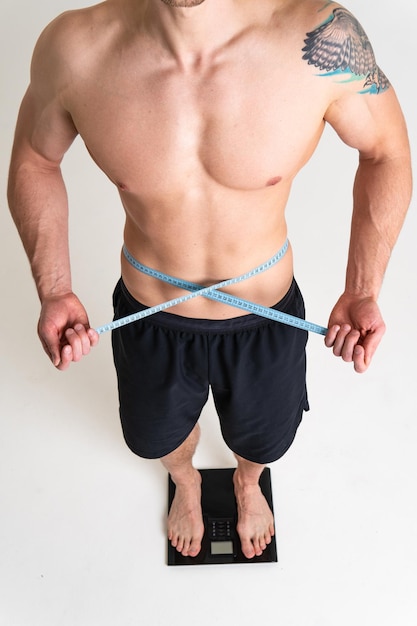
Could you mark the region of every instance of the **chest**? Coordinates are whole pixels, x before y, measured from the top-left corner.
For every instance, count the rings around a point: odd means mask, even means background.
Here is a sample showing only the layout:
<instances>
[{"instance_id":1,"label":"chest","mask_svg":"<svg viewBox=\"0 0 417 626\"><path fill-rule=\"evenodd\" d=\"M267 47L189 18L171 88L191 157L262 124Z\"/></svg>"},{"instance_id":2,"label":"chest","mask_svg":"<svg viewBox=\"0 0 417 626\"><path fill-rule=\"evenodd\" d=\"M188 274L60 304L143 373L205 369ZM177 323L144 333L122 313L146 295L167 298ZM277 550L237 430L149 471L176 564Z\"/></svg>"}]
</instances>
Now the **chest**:
<instances>
[{"instance_id":1,"label":"chest","mask_svg":"<svg viewBox=\"0 0 417 626\"><path fill-rule=\"evenodd\" d=\"M71 106L73 119L88 149L99 166L119 187L145 193L149 190L173 190L178 184L193 183L206 175L224 187L240 189L254 189L263 187L276 178L291 178L313 152L323 129L323 117L326 106L326 96L321 87L320 80L311 76L298 59L276 62L264 55L247 53L243 57L221 62L205 68L195 67L185 72L170 66L135 67L132 62L112 64L97 75L79 85Z\"/></svg>"}]
</instances>

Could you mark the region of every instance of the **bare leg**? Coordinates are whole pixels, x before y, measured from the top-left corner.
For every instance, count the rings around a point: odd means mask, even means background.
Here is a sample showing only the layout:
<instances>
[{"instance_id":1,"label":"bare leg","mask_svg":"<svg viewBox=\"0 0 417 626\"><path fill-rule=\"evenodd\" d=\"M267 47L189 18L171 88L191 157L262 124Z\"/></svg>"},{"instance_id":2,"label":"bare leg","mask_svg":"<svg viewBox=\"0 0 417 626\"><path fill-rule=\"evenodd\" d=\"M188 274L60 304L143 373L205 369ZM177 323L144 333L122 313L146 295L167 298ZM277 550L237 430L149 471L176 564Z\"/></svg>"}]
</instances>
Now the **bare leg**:
<instances>
[{"instance_id":1,"label":"bare leg","mask_svg":"<svg viewBox=\"0 0 417 626\"><path fill-rule=\"evenodd\" d=\"M198 424L183 444L172 453L162 458L161 461L170 474L172 479L176 486L175 494L168 517L168 537L173 547L184 556L197 556L201 548L201 542L204 532L201 505L201 475L193 466L192 461L199 438L200 430Z\"/></svg>"},{"instance_id":2,"label":"bare leg","mask_svg":"<svg viewBox=\"0 0 417 626\"><path fill-rule=\"evenodd\" d=\"M238 513L237 531L239 535L243 554L248 558L261 555L271 541L271 538L274 534L274 524L273 515L259 485L259 479L263 470L264 466L246 460L236 455L238 466L233 477Z\"/></svg>"}]
</instances>

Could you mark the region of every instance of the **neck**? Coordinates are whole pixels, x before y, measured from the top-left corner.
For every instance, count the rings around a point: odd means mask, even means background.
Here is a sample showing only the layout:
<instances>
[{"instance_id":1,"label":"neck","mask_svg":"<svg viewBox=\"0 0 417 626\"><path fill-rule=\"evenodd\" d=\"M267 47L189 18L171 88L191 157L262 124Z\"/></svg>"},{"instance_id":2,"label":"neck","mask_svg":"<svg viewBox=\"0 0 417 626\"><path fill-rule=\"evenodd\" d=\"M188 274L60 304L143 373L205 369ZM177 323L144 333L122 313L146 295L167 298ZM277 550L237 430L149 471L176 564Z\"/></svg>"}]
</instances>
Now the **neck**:
<instances>
[{"instance_id":1,"label":"neck","mask_svg":"<svg viewBox=\"0 0 417 626\"><path fill-rule=\"evenodd\" d=\"M195 63L209 57L228 42L245 27L245 11L238 7L239 3L234 0L206 0L198 5L185 8L171 6L162 0L148 0L145 19L149 30L153 35L160 39L162 44L173 56L180 63L185 66Z\"/></svg>"}]
</instances>

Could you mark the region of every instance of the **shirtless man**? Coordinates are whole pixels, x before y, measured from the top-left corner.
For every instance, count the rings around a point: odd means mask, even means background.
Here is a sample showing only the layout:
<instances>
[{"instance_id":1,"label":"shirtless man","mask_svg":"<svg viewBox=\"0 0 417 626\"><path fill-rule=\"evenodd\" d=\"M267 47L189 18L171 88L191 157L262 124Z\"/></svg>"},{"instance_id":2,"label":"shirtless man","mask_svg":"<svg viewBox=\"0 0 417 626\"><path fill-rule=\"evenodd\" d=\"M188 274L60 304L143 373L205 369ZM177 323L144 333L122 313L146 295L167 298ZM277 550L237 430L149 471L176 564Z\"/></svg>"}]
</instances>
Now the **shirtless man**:
<instances>
[{"instance_id":1,"label":"shirtless man","mask_svg":"<svg viewBox=\"0 0 417 626\"><path fill-rule=\"evenodd\" d=\"M366 371L385 329L376 301L390 255L410 201L410 161L406 127L393 89L376 63L370 43L356 19L338 4L319 0L109 0L93 7L65 13L52 22L42 34L34 52L31 82L20 109L10 171L9 204L32 267L42 307L39 324L39 337L54 366L63 371L89 353L99 336L90 326L85 309L72 291L67 236L67 199L59 163L79 133L96 163L118 188L126 216L124 243L133 257L152 268L205 286L245 272L271 257L286 241L285 207L293 178L313 153L327 121L344 142L358 150L360 158L355 184L351 240L344 291L330 315L325 345L359 372ZM212 384L225 438L238 459L234 480L239 517L238 528L244 554L249 558L262 554L274 531L272 516L257 482L265 464L281 456L291 443L303 411L308 408L304 374L305 332L252 316L227 305L199 297L142 323L113 332L125 440L137 454L161 458L177 486L168 522L168 537L179 552L194 557L200 550L203 531L200 502L200 475L191 463L199 435L197 422L208 384ZM229 289L230 293L269 307L276 304L302 315L302 299L293 280L292 248L269 270ZM184 292L136 270L122 254L122 279L115 291L116 315L171 299ZM208 336L218 368L207 383L198 372ZM196 348L198 357L181 380L175 366L184 351ZM277 364L277 374L262 377L263 362L267 372L279 361L280 345L289 365ZM150 431L148 419L156 420L157 432ZM298 378L294 394L288 381ZM248 391L248 379L260 374ZM274 395L283 378L278 401ZM135 362L137 353L146 365ZM188 352L180 369L187 366Z\"/></svg>"}]
</instances>

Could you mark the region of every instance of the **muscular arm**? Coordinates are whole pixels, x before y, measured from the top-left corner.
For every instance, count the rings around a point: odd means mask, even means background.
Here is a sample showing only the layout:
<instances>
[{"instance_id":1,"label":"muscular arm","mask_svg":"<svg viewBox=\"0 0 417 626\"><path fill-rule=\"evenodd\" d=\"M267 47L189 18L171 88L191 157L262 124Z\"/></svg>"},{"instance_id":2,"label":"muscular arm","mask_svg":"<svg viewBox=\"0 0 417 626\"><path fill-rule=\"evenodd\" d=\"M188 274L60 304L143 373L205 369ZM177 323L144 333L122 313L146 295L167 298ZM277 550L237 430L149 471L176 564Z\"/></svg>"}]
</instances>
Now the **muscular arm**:
<instances>
[{"instance_id":1,"label":"muscular arm","mask_svg":"<svg viewBox=\"0 0 417 626\"><path fill-rule=\"evenodd\" d=\"M354 186L351 234L346 276L345 290L332 312L329 321L329 332L326 338L326 345L333 348L335 354L347 361L354 361L355 371L362 372L366 370L384 332L385 327L376 303L390 256L402 226L411 197L411 172L409 147L405 123L393 89L389 88L384 94L356 94L347 96L334 103L327 113L326 118L346 143L359 150L359 163Z\"/></svg>"},{"instance_id":2,"label":"muscular arm","mask_svg":"<svg viewBox=\"0 0 417 626\"><path fill-rule=\"evenodd\" d=\"M334 83L334 94L325 116L344 142L359 151L359 165L354 186L354 201L345 290L330 315L326 345L346 361L353 361L356 372L364 372L367 368L386 328L376 302L391 252L402 226L411 197L411 174L409 145L403 116L394 92L387 78L377 65L372 47L362 27L349 11L337 4L331 4L326 19L306 36L303 59L323 73L317 79Z\"/></svg>"},{"instance_id":3,"label":"muscular arm","mask_svg":"<svg viewBox=\"0 0 417 626\"><path fill-rule=\"evenodd\" d=\"M55 56L56 50L49 50L52 44L48 31L40 39L33 57L31 83L22 102L17 124L10 168L8 194L10 209L29 259L42 307L38 328L41 341L53 364L60 369L66 369L71 361L80 359L97 341L97 335L89 326L86 312L72 291L68 244L68 216L67 195L60 168L60 162L77 134L70 117L61 104L58 76L60 68L49 60Z\"/></svg>"},{"instance_id":4,"label":"muscular arm","mask_svg":"<svg viewBox=\"0 0 417 626\"><path fill-rule=\"evenodd\" d=\"M62 146L55 145L62 142L52 140L51 132L56 133L60 128L44 130L38 127L48 122L43 108L31 85L24 97L18 119L11 161L8 192L10 209L29 259L39 296L41 300L52 295L59 295L71 290L68 243L68 212L66 191L60 168L61 152L66 143L70 144L73 132L67 120L58 121L57 126L61 124L68 133L68 141ZM49 150L45 150L45 139L52 144ZM45 131L48 135L47 138L42 137Z\"/></svg>"}]
</instances>

